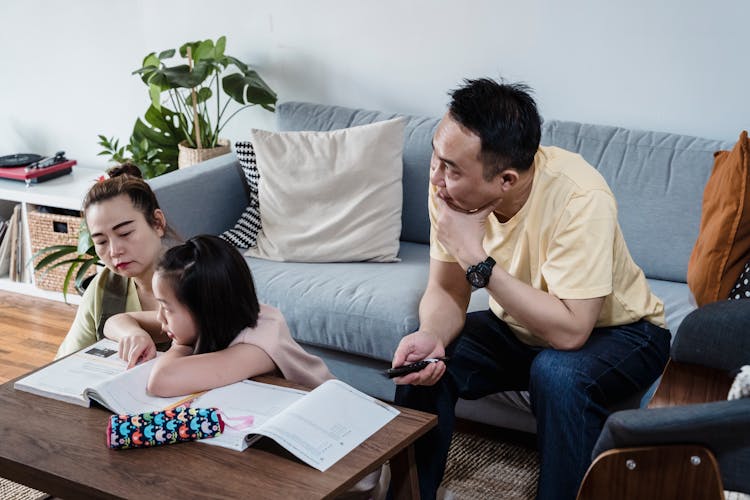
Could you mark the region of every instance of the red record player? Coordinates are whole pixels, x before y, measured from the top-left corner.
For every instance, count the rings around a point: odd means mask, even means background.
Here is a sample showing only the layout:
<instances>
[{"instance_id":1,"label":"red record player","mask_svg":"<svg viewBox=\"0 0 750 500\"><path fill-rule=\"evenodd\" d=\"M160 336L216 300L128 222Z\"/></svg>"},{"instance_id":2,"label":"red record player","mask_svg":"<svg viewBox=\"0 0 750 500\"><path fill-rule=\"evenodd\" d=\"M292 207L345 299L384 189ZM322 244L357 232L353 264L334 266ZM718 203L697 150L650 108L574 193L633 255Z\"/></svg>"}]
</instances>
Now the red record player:
<instances>
[{"instance_id":1,"label":"red record player","mask_svg":"<svg viewBox=\"0 0 750 500\"><path fill-rule=\"evenodd\" d=\"M75 160L69 160L65 158L63 152L58 152L54 157L44 158L29 163L21 166L7 166L3 165L0 169L0 178L23 181L29 184L41 182L65 175L72 172L72 167L78 162ZM13 155L14 158L8 157L2 157L8 159L7 165L12 165L22 162L22 157L31 155Z\"/></svg>"}]
</instances>

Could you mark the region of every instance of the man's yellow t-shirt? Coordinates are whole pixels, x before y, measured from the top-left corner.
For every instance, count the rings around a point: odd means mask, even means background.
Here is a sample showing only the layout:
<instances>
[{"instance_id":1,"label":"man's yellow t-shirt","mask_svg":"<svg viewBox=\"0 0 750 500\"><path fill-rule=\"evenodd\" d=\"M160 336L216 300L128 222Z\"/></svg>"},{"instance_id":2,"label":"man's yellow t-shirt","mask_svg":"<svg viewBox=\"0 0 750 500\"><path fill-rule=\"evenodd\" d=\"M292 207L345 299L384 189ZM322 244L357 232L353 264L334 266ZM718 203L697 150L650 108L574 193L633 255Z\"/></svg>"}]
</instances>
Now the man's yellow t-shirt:
<instances>
[{"instance_id":1,"label":"man's yellow t-shirt","mask_svg":"<svg viewBox=\"0 0 750 500\"><path fill-rule=\"evenodd\" d=\"M562 299L582 299L606 297L596 327L624 325L643 319L661 327L665 326L663 302L651 292L642 270L633 261L622 235L617 218L616 201L604 178L579 155L556 147L540 147L535 157L532 190L524 206L507 222L501 224L492 213L488 218L483 246L486 252L496 260L497 265L524 283ZM531 345L549 346L546 341L535 336L504 311L503 307L490 297L489 308L509 326L520 340ZM431 257L441 261L456 262L436 237L436 187L431 184L429 200L431 227Z\"/></svg>"}]
</instances>

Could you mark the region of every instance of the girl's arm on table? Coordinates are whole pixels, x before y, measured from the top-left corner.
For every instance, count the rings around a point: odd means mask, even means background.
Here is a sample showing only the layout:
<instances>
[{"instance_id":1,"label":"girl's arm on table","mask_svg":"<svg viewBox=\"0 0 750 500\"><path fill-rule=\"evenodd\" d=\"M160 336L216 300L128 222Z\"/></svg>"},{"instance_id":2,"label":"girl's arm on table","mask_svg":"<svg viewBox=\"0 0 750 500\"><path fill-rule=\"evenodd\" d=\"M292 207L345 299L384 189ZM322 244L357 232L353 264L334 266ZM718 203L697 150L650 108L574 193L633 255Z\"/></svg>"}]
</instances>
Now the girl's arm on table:
<instances>
[{"instance_id":1,"label":"girl's arm on table","mask_svg":"<svg viewBox=\"0 0 750 500\"><path fill-rule=\"evenodd\" d=\"M217 352L192 355L194 347L176 344L174 341L171 348L156 361L151 373L147 388L148 392L154 396L167 397L184 395L220 387L252 377L274 371L276 367L269 355L259 347L248 344L238 344Z\"/></svg>"}]
</instances>

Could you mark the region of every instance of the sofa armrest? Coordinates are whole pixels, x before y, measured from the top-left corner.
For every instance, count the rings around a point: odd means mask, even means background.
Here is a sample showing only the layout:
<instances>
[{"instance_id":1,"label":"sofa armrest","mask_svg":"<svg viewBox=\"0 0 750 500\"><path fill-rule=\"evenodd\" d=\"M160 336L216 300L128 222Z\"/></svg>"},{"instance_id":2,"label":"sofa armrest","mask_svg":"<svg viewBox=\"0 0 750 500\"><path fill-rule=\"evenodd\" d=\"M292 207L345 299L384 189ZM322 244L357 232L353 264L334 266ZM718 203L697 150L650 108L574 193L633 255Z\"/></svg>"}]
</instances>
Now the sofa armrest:
<instances>
[{"instance_id":1,"label":"sofa armrest","mask_svg":"<svg viewBox=\"0 0 750 500\"><path fill-rule=\"evenodd\" d=\"M711 450L718 460L725 488L735 491L750 491L750 476L746 475L750 467L750 398L735 400L653 409L627 410L613 413L607 420L592 453L593 458L610 449L635 447L666 444L699 444Z\"/></svg>"},{"instance_id":2,"label":"sofa armrest","mask_svg":"<svg viewBox=\"0 0 750 500\"><path fill-rule=\"evenodd\" d=\"M156 195L160 205L166 216L168 224L183 238L188 238L198 234L218 234L232 227L247 206L249 201L242 172L235 155L230 153L148 180Z\"/></svg>"}]
</instances>

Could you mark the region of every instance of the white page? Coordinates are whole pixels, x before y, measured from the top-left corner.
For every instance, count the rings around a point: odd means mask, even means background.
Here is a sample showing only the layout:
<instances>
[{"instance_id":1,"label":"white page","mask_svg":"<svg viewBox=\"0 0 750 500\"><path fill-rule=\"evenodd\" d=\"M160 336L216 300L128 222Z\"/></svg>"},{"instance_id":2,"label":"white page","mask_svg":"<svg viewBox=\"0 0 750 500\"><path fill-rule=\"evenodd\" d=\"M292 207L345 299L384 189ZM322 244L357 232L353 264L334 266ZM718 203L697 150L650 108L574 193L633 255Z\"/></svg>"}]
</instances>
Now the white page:
<instances>
[{"instance_id":1,"label":"white page","mask_svg":"<svg viewBox=\"0 0 750 500\"><path fill-rule=\"evenodd\" d=\"M118 343L108 339L103 339L91 346L62 359L15 382L13 387L47 397L58 399L83 406L89 406L89 401L83 392L93 384L111 377L126 370L127 364L117 356Z\"/></svg>"},{"instance_id":2,"label":"white page","mask_svg":"<svg viewBox=\"0 0 750 500\"><path fill-rule=\"evenodd\" d=\"M91 397L115 413L137 414L149 411L162 410L186 398L184 397L161 398L148 395L146 391L148 378L155 359L140 364L128 371L126 362L117 356L118 342L107 339L102 339L94 344L17 381L13 388L83 406L89 407Z\"/></svg>"},{"instance_id":3,"label":"white page","mask_svg":"<svg viewBox=\"0 0 750 500\"><path fill-rule=\"evenodd\" d=\"M330 380L321 385L303 398L294 403L281 413L264 423L256 432L273 439L299 458L319 470L324 471L347 454L398 415L399 411L337 380Z\"/></svg>"},{"instance_id":4,"label":"white page","mask_svg":"<svg viewBox=\"0 0 750 500\"><path fill-rule=\"evenodd\" d=\"M137 414L154 411L160 411L176 405L181 402L191 400L193 396L165 397L150 396L146 389L151 370L156 360L152 359L145 363L141 363L130 369L122 372L109 379L93 385L89 394L91 398L96 400L116 414Z\"/></svg>"},{"instance_id":5,"label":"white page","mask_svg":"<svg viewBox=\"0 0 750 500\"><path fill-rule=\"evenodd\" d=\"M296 401L305 396L308 392L274 385L266 384L246 380L237 383L215 389L201 395L194 400L191 406L195 408L206 408L213 407L221 410L222 416L226 417L224 430L222 434L213 438L199 441L203 443L223 446L241 451L247 448L249 444L246 439L247 435L270 418L279 413ZM247 417L252 417L252 423L247 423Z\"/></svg>"}]
</instances>

